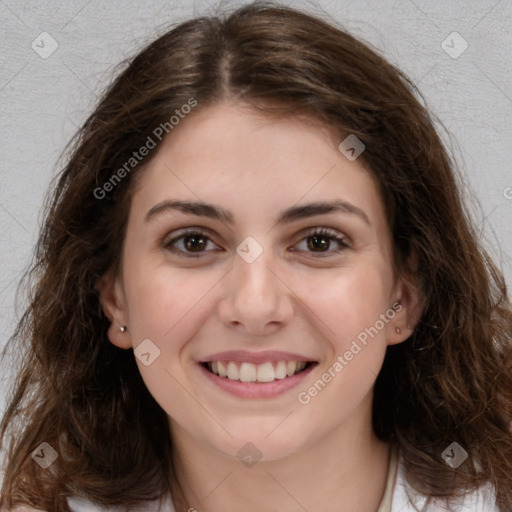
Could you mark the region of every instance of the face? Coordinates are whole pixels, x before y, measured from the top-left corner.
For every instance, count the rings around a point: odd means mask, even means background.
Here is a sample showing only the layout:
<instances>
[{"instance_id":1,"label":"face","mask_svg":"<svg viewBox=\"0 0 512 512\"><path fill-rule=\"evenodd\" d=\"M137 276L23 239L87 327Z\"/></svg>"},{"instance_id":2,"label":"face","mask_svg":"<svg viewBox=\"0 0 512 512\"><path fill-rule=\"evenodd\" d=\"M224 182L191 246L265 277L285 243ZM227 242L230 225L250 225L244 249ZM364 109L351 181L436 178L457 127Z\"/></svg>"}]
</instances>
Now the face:
<instances>
[{"instance_id":1,"label":"face","mask_svg":"<svg viewBox=\"0 0 512 512\"><path fill-rule=\"evenodd\" d=\"M370 426L373 385L382 365L387 345L404 341L413 306L413 294L403 280L393 274L391 240L383 205L373 178L359 159L350 162L337 148L341 141L311 119L290 118L278 120L258 116L248 109L223 103L196 111L172 131L141 176L131 204L119 276L104 278L101 295L104 308L112 323L108 338L118 347L135 349L137 365L148 389L169 417L171 434L187 436L203 446L233 457L250 440L269 461L285 457L343 429ZM120 333L119 325L127 325L128 331Z\"/></svg>"}]
</instances>

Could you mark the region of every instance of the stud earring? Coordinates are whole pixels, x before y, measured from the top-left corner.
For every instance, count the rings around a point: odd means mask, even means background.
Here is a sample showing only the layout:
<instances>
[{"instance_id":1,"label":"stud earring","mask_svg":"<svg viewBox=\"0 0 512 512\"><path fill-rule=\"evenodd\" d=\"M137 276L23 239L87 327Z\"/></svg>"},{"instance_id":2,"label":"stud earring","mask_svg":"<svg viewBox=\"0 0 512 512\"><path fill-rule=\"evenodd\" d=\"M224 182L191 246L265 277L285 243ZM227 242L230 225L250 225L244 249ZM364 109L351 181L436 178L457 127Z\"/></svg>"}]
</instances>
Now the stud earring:
<instances>
[{"instance_id":1,"label":"stud earring","mask_svg":"<svg viewBox=\"0 0 512 512\"><path fill-rule=\"evenodd\" d=\"M120 331L123 333L125 333L127 330L127 326L124 325L120 327Z\"/></svg>"},{"instance_id":2,"label":"stud earring","mask_svg":"<svg viewBox=\"0 0 512 512\"><path fill-rule=\"evenodd\" d=\"M398 334L401 332L399 328L397 326L396 331Z\"/></svg>"}]
</instances>

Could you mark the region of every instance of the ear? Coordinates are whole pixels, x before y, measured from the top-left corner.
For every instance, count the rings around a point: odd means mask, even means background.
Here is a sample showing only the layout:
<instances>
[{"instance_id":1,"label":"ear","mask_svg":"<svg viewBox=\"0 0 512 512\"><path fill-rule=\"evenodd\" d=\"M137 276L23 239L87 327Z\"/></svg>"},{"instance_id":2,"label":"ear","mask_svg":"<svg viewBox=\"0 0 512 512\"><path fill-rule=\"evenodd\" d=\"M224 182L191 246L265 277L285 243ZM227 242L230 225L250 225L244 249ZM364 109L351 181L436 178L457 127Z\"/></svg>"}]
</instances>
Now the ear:
<instances>
[{"instance_id":1,"label":"ear","mask_svg":"<svg viewBox=\"0 0 512 512\"><path fill-rule=\"evenodd\" d=\"M121 332L121 326L128 326L128 318L125 295L122 285L119 278L114 276L109 272L101 277L96 286L99 293L99 297L100 303L105 314L111 323L108 330L108 336L111 343L120 348L127 349L132 346L129 328L126 332Z\"/></svg>"},{"instance_id":2,"label":"ear","mask_svg":"<svg viewBox=\"0 0 512 512\"><path fill-rule=\"evenodd\" d=\"M423 313L424 305L423 295L416 272L415 273L404 274L400 277L395 290L395 301L391 307L395 314L388 324L387 339L388 345L392 345L400 343L409 338L412 334Z\"/></svg>"}]
</instances>

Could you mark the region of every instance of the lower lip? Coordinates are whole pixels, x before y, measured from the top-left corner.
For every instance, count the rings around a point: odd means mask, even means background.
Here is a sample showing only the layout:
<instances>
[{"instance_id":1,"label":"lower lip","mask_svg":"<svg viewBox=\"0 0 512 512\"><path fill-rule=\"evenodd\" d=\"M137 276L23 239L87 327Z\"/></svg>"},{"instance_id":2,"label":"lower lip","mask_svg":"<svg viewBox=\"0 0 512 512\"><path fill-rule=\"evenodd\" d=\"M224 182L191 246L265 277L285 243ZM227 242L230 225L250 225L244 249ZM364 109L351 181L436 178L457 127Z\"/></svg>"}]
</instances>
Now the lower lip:
<instances>
[{"instance_id":1,"label":"lower lip","mask_svg":"<svg viewBox=\"0 0 512 512\"><path fill-rule=\"evenodd\" d=\"M296 386L311 372L316 365L314 362L301 372L292 376L282 379L278 379L268 383L235 381L225 377L221 377L209 371L201 364L198 365L208 379L225 391L237 397L254 399L263 398L271 398L282 394Z\"/></svg>"}]
</instances>

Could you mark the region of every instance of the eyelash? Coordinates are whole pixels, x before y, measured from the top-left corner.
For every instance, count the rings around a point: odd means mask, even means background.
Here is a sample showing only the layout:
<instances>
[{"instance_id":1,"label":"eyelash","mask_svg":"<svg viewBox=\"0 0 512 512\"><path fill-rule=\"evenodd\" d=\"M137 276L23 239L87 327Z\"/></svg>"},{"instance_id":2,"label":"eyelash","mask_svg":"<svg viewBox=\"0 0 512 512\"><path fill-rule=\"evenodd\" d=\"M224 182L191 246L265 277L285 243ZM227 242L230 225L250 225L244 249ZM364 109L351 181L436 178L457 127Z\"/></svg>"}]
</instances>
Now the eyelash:
<instances>
[{"instance_id":1,"label":"eyelash","mask_svg":"<svg viewBox=\"0 0 512 512\"><path fill-rule=\"evenodd\" d=\"M300 241L316 236L322 236L338 243L340 248L334 251L320 252L319 253L311 252L318 258L323 258L332 256L332 252L339 253L350 247L348 240L345 236L341 236L337 231L329 228L321 227L323 228L313 228L304 233L304 234ZM210 251L200 251L197 253L190 253L173 247L173 244L182 239L194 235L204 237L207 241L211 241L206 232L198 228L185 229L179 236L168 241L164 240L163 247L174 254L188 258L196 258L200 257L205 253L212 252Z\"/></svg>"}]
</instances>

